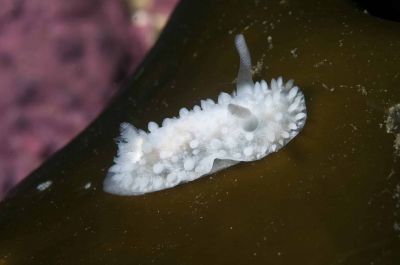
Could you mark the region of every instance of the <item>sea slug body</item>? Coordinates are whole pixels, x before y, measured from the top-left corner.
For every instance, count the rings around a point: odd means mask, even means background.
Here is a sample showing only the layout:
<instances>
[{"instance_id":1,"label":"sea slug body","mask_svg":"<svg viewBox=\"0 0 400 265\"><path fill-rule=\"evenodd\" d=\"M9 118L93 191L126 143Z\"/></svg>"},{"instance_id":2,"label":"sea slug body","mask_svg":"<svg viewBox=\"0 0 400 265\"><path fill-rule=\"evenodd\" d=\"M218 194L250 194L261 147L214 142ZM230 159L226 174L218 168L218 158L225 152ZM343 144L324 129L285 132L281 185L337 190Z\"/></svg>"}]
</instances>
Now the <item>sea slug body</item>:
<instances>
[{"instance_id":1,"label":"sea slug body","mask_svg":"<svg viewBox=\"0 0 400 265\"><path fill-rule=\"evenodd\" d=\"M241 161L252 161L260 159L271 153L278 151L298 134L304 126L307 116L304 96L297 86L293 86L293 81L284 82L282 78L273 79L269 85L264 80L254 83L252 79L250 55L243 35L236 35L235 44L240 57L240 66L238 75L236 91L232 94L222 92L218 97L217 103L210 99L202 100L199 106L194 106L192 110L182 108L179 112L179 117L169 118L164 119L160 128L155 122L148 122L148 132L138 129L128 123L121 124L121 135L118 141L118 153L113 165L109 170L104 183L104 191L120 195L138 195L170 188L182 183L194 180L200 177L217 171L235 164Z\"/></svg>"}]
</instances>

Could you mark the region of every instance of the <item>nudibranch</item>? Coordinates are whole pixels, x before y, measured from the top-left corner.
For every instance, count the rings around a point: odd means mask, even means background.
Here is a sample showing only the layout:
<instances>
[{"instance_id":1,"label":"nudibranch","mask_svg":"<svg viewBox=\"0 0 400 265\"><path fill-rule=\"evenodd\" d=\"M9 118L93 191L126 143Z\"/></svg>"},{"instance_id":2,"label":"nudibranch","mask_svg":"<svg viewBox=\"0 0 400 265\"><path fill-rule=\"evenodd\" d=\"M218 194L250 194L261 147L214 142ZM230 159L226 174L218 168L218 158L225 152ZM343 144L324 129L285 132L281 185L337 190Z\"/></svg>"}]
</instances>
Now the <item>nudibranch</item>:
<instances>
[{"instance_id":1,"label":"nudibranch","mask_svg":"<svg viewBox=\"0 0 400 265\"><path fill-rule=\"evenodd\" d=\"M235 39L236 48L240 57L240 65L237 80L236 91L231 94L221 92L216 103L210 99L202 100L199 106L194 106L192 110L184 108L180 109L178 117L164 119L160 127L154 122L148 122L148 133L128 123L121 123L121 134L117 142L118 146L118 154L114 160L114 164L109 170L104 183L104 191L120 195L138 195L170 188L182 183L191 181L235 164L241 161L252 161L260 159L280 149L296 136L303 129L307 116L304 96L297 86L293 86L293 80L284 82L282 78L273 79L269 85L264 80L254 83L252 79L252 67L250 55L243 35L237 35Z\"/></svg>"}]
</instances>

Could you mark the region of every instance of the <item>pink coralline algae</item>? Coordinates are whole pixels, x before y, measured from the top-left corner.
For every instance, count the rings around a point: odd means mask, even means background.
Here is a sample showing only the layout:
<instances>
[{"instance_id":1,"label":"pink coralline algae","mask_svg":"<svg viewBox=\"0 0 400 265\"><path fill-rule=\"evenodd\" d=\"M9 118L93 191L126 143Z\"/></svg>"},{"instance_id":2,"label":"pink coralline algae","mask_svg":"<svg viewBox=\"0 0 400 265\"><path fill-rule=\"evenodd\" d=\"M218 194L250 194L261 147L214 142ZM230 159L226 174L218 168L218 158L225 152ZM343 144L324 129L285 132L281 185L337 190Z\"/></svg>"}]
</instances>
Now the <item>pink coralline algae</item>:
<instances>
[{"instance_id":1,"label":"pink coralline algae","mask_svg":"<svg viewBox=\"0 0 400 265\"><path fill-rule=\"evenodd\" d=\"M0 199L14 185L40 164L45 159L65 144L95 118L117 88L117 84L135 68L148 48L142 38L143 32L132 26L129 9L123 1L105 0L54 0L50 1L36 0L3 0L0 12L0 109L2 114L0 119Z\"/></svg>"}]
</instances>

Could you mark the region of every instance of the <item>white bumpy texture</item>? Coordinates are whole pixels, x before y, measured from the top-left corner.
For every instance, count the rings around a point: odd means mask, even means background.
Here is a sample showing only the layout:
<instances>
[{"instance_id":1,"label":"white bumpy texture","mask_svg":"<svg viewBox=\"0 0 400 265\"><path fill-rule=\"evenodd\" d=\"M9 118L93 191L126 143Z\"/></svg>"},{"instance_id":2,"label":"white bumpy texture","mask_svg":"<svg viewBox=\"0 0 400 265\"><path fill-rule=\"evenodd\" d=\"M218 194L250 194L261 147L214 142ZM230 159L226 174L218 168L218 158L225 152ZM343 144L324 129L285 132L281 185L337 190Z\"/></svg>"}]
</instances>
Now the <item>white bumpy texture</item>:
<instances>
[{"instance_id":1,"label":"white bumpy texture","mask_svg":"<svg viewBox=\"0 0 400 265\"><path fill-rule=\"evenodd\" d=\"M121 135L118 141L118 154L104 182L104 191L120 195L138 195L165 189L173 187L181 183L187 182L230 166L241 161L252 161L260 159L271 153L276 152L290 141L302 130L307 116L304 96L297 86L293 86L293 81L283 82L282 78L272 79L270 86L264 81L253 83L251 76L251 60L243 35L237 35L235 41L236 47L240 56L240 66L237 83L237 91L231 95L223 92L219 95L217 103L210 99L202 100L200 106L195 106L191 111L183 107L179 112L179 117L165 118L160 128L154 121L148 124L148 132L136 128L130 124L124 122L121 126Z\"/></svg>"}]
</instances>

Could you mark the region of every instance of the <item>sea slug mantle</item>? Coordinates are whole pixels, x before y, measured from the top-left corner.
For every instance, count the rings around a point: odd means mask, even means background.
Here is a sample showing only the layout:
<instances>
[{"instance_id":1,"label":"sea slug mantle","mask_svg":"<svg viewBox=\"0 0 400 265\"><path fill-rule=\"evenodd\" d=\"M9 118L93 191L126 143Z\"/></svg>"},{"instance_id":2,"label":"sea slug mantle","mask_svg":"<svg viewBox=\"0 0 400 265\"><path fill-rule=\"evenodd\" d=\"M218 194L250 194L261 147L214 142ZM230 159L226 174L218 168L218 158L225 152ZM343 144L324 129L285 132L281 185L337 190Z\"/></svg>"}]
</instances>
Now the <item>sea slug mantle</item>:
<instances>
[{"instance_id":1,"label":"sea slug mantle","mask_svg":"<svg viewBox=\"0 0 400 265\"><path fill-rule=\"evenodd\" d=\"M169 118L164 119L160 128L155 122L148 122L148 132L138 129L128 123L121 124L121 134L118 141L118 152L104 182L104 191L120 195L138 195L165 189L173 187L181 183L188 182L230 166L241 161L252 161L260 159L280 149L296 136L303 129L307 116L304 96L297 86L293 86L293 80L284 82L282 78L273 79L269 85L264 80L253 83L251 71L252 67L250 55L243 35L236 35L235 44L240 57L240 66L238 74L236 91L231 94L222 92L218 97L217 103L210 99L202 100L199 106L194 106L192 110L182 108L179 112L179 117Z\"/></svg>"}]
</instances>

